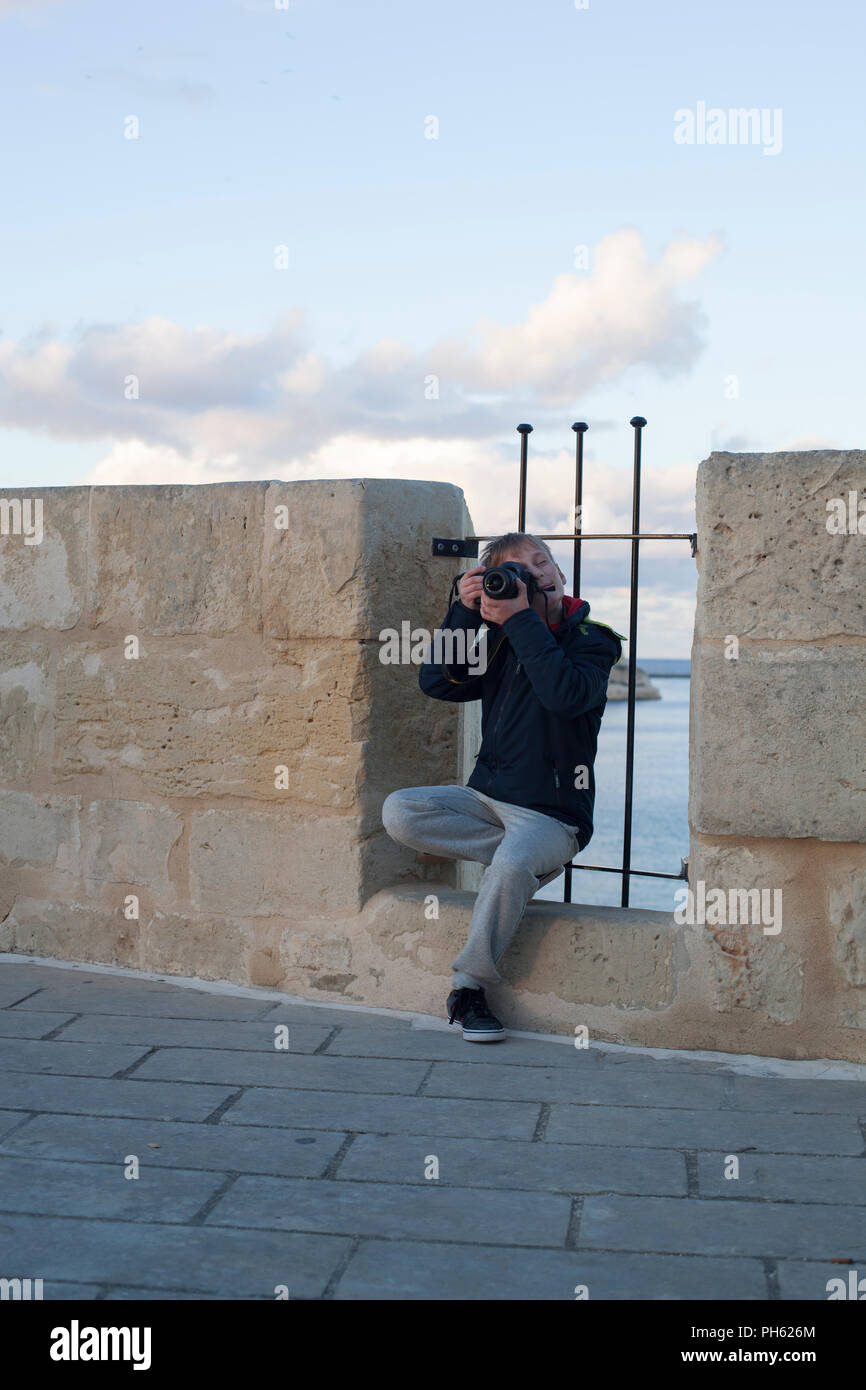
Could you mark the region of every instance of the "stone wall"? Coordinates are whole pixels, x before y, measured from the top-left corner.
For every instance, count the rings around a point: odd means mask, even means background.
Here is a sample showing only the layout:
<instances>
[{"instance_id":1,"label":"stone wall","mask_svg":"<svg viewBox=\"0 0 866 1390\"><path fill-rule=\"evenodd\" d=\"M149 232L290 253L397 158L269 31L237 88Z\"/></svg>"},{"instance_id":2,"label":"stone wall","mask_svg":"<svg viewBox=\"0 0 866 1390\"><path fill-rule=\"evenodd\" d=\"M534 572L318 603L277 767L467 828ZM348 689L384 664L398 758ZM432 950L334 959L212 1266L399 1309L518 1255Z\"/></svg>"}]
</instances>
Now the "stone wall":
<instances>
[{"instance_id":1,"label":"stone wall","mask_svg":"<svg viewBox=\"0 0 866 1390\"><path fill-rule=\"evenodd\" d=\"M708 1004L728 1025L732 1050L866 1060L866 514L859 529L835 530L841 499L850 518L866 508L866 452L714 453L698 470L697 499L699 585L691 681L690 882L731 897L731 890L765 890L769 906L780 892L782 930L765 930L766 923L707 922L691 931L693 952L704 973Z\"/></svg>"},{"instance_id":2,"label":"stone wall","mask_svg":"<svg viewBox=\"0 0 866 1390\"><path fill-rule=\"evenodd\" d=\"M455 566L430 556L431 535L473 534L461 491L450 485L388 480L326 480L189 486L43 489L44 537L32 546L3 523L0 548L0 949L269 987L309 997L441 1014L453 958L464 941L481 866L423 861L381 829L381 801L396 787L467 780L480 739L479 708L429 700L417 687L417 665L384 665L379 659L381 630L437 626ZM866 1061L866 584L866 534L829 534L827 502L865 488L864 453L712 454L698 472L699 584L692 675L690 890L781 893L782 923L678 922L670 913L533 902L504 960L496 1004L508 1025L566 1033L585 1023L594 1038L647 1045ZM20 493L0 492L0 523Z\"/></svg>"},{"instance_id":3,"label":"stone wall","mask_svg":"<svg viewBox=\"0 0 866 1390\"><path fill-rule=\"evenodd\" d=\"M458 728L453 709L425 697L417 687L417 667L381 664L379 632L404 620L432 629L441 618L453 566L431 556L431 536L472 532L461 490L448 484L372 480L41 489L43 538L33 545L15 530L20 493L0 492L0 949L264 985L344 988L353 977L345 937L329 923L351 919L381 886L430 875L412 852L395 844L380 826L381 801L394 786L455 780ZM456 865L437 869L438 880L456 883Z\"/></svg>"}]
</instances>

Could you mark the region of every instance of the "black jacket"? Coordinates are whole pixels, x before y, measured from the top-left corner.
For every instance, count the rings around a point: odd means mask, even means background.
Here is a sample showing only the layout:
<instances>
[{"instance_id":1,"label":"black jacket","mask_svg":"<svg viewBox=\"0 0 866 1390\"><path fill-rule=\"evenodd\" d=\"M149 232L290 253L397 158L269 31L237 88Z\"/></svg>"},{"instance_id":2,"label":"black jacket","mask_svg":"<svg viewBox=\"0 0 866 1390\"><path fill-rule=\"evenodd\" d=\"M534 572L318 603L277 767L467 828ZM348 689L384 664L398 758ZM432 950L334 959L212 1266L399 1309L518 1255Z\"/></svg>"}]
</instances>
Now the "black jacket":
<instances>
[{"instance_id":1,"label":"black jacket","mask_svg":"<svg viewBox=\"0 0 866 1390\"><path fill-rule=\"evenodd\" d=\"M553 633L534 609L520 610L488 633L487 670L481 675L470 674L478 667L450 664L446 675L442 664L424 663L419 667L419 688L430 697L459 702L482 698L482 741L475 768L467 785L495 799L536 810L576 827L581 851L592 837L595 784L593 767L610 670L622 653L621 635L589 618L590 605L566 597L563 610L574 607ZM456 600L451 606L441 627L475 630L483 620Z\"/></svg>"}]
</instances>

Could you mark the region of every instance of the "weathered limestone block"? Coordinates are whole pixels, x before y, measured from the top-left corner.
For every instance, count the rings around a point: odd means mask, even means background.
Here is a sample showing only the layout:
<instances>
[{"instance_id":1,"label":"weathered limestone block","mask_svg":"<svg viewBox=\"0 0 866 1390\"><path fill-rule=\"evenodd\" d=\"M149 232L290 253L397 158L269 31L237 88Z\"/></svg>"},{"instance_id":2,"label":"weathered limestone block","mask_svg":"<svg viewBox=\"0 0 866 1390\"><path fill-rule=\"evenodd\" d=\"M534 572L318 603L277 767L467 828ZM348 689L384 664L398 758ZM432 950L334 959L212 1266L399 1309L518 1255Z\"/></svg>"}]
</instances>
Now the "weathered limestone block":
<instances>
[{"instance_id":1,"label":"weathered limestone block","mask_svg":"<svg viewBox=\"0 0 866 1390\"><path fill-rule=\"evenodd\" d=\"M852 692L866 690L866 646L852 645L788 648L741 645L736 661L724 658L723 648L697 643L692 652L690 823L697 832L745 837L803 837L854 842L861 840L866 822L866 751L862 710Z\"/></svg>"},{"instance_id":2,"label":"weathered limestone block","mask_svg":"<svg viewBox=\"0 0 866 1390\"><path fill-rule=\"evenodd\" d=\"M501 975L515 988L530 988L538 993L550 992L565 1004L614 1005L621 1008L663 1008L671 1002L675 988L674 952L678 931L670 914L655 911L567 905L539 901L531 902L499 966ZM474 903L472 895L431 885L383 892L365 911L372 940L384 958L443 975L466 942ZM426 917L430 895L435 895L439 917Z\"/></svg>"},{"instance_id":3,"label":"weathered limestone block","mask_svg":"<svg viewBox=\"0 0 866 1390\"><path fill-rule=\"evenodd\" d=\"M264 506L262 620L265 635L272 638L356 639L370 636L364 534L365 481L336 479L267 483Z\"/></svg>"},{"instance_id":4,"label":"weathered limestone block","mask_svg":"<svg viewBox=\"0 0 866 1390\"><path fill-rule=\"evenodd\" d=\"M457 883L459 861L425 860L414 849L401 845L386 832L379 817L379 825L363 842L361 890L363 900L379 891L383 884L397 884L413 881L426 881L433 880L453 886Z\"/></svg>"},{"instance_id":5,"label":"weathered limestone block","mask_svg":"<svg viewBox=\"0 0 866 1390\"><path fill-rule=\"evenodd\" d=\"M301 913L351 911L360 908L362 883L361 848L351 817L336 817L301 820L287 808L280 813L274 808L261 811L239 809L196 811L190 816L190 895L194 911L243 918L277 915L290 919Z\"/></svg>"},{"instance_id":6,"label":"weathered limestone block","mask_svg":"<svg viewBox=\"0 0 866 1390\"><path fill-rule=\"evenodd\" d=\"M0 862L11 868L31 867L56 869L64 873L78 873L81 847L79 823L81 800L78 796L62 796L38 795L0 788Z\"/></svg>"},{"instance_id":7,"label":"weathered limestone block","mask_svg":"<svg viewBox=\"0 0 866 1390\"><path fill-rule=\"evenodd\" d=\"M399 630L404 619L433 631L445 614L450 582L464 567L463 563L431 555L432 536L473 536L475 532L461 490L449 484L395 479L367 479L366 484L364 551L369 560L368 599L371 636L390 626Z\"/></svg>"},{"instance_id":8,"label":"weathered limestone block","mask_svg":"<svg viewBox=\"0 0 866 1390\"><path fill-rule=\"evenodd\" d=\"M0 489L0 511L7 510L9 531L0 537L0 629L68 629L75 628L87 606L86 586L88 545L88 516L91 489L86 487L39 488L35 489ZM13 531L15 519L9 507L25 498L42 502L41 540L33 544L26 543L24 536Z\"/></svg>"},{"instance_id":9,"label":"weathered limestone block","mask_svg":"<svg viewBox=\"0 0 866 1390\"><path fill-rule=\"evenodd\" d=\"M0 950L66 960L83 961L141 969L150 969L139 953L139 921L125 919L122 910L111 911L101 907L72 900L60 902L22 895L17 898L11 911L0 926Z\"/></svg>"},{"instance_id":10,"label":"weathered limestone block","mask_svg":"<svg viewBox=\"0 0 866 1390\"><path fill-rule=\"evenodd\" d=\"M170 647L144 642L139 659L127 660L121 644L80 643L63 655L58 664L54 776L61 782L89 773L134 773L141 790L155 797L240 796L275 802L297 799L348 809L357 798L364 745L353 739L356 703L365 699L362 655L352 646L265 652L228 640L194 645L187 639ZM276 767L288 768L288 788L275 786Z\"/></svg>"},{"instance_id":11,"label":"weathered limestone block","mask_svg":"<svg viewBox=\"0 0 866 1390\"><path fill-rule=\"evenodd\" d=\"M613 1005L620 1009L664 1009L673 1002L676 982L675 954L678 931L669 912L560 904L538 901L529 904L520 929L503 957L501 973L515 985L531 981L533 990L543 981L567 1003L598 1006ZM563 917L577 916L567 934L561 928Z\"/></svg>"},{"instance_id":12,"label":"weathered limestone block","mask_svg":"<svg viewBox=\"0 0 866 1390\"><path fill-rule=\"evenodd\" d=\"M366 739L367 789L369 800L365 808L365 830L381 827L381 804L390 791L405 786L438 784L457 781L457 746L461 706L433 699L422 692L418 686L418 665L383 665L378 658L379 646L365 643L365 657L371 690L375 692L375 699L366 701L363 733ZM369 720L370 708L383 710L384 718Z\"/></svg>"},{"instance_id":13,"label":"weathered limestone block","mask_svg":"<svg viewBox=\"0 0 866 1390\"><path fill-rule=\"evenodd\" d=\"M866 869L853 869L838 882L831 882L829 886L829 919L833 934L835 955L848 983L857 986L866 985Z\"/></svg>"},{"instance_id":14,"label":"weathered limestone block","mask_svg":"<svg viewBox=\"0 0 866 1390\"><path fill-rule=\"evenodd\" d=\"M722 1013L746 1008L780 1023L792 1023L801 1016L805 963L820 938L821 894L813 866L798 847L782 844L714 845L696 837L691 840L688 887L695 895L696 915L701 883L706 894L719 889L725 894L725 907L716 914L725 921L686 924L687 941L693 933L704 945L709 964L712 1006ZM709 920L713 914L709 903L705 915ZM753 894L747 901L741 893Z\"/></svg>"},{"instance_id":15,"label":"weathered limestone block","mask_svg":"<svg viewBox=\"0 0 866 1390\"><path fill-rule=\"evenodd\" d=\"M5 783L30 782L35 777L40 759L40 740L46 727L53 704L53 684L49 675L50 652L46 644L35 638L7 635L0 643L0 781Z\"/></svg>"},{"instance_id":16,"label":"weathered limestone block","mask_svg":"<svg viewBox=\"0 0 866 1390\"><path fill-rule=\"evenodd\" d=\"M714 453L700 464L697 477L698 571L697 639L722 638L730 634L755 639L810 639L843 635L866 636L866 579L864 575L865 535L829 534L827 502L835 497L847 501L850 490L866 501L866 451L819 451L741 454Z\"/></svg>"},{"instance_id":17,"label":"weathered limestone block","mask_svg":"<svg viewBox=\"0 0 866 1390\"><path fill-rule=\"evenodd\" d=\"M89 897L106 903L105 889L110 889L112 901L119 900L126 894L144 888L150 900L165 911L178 906L178 890L172 882L169 870L169 857L184 832L183 818L170 808L143 802L114 799L100 799L89 803L84 818L84 848L82 859L85 887Z\"/></svg>"},{"instance_id":18,"label":"weathered limestone block","mask_svg":"<svg viewBox=\"0 0 866 1390\"><path fill-rule=\"evenodd\" d=\"M450 577L459 567L431 555L433 535L473 535L461 490L449 484L376 478L319 480L269 484L265 504L263 620L266 635L278 638L317 637L376 639L384 627L399 628L403 619L432 630L444 612ZM273 523L282 520L281 508L288 508L288 529L281 529Z\"/></svg>"},{"instance_id":19,"label":"weathered limestone block","mask_svg":"<svg viewBox=\"0 0 866 1390\"><path fill-rule=\"evenodd\" d=\"M98 487L91 488L89 627L111 624L137 634L207 633L221 636L241 627L261 632L262 515L267 483L253 481L229 484Z\"/></svg>"},{"instance_id":20,"label":"weathered limestone block","mask_svg":"<svg viewBox=\"0 0 866 1390\"><path fill-rule=\"evenodd\" d=\"M248 959L255 933L249 924L220 916L185 917L181 914L155 912L141 922L141 951L150 971L243 985L267 983L249 978Z\"/></svg>"},{"instance_id":21,"label":"weathered limestone block","mask_svg":"<svg viewBox=\"0 0 866 1390\"><path fill-rule=\"evenodd\" d=\"M294 930L283 934L280 943L280 960L286 991L291 993L297 986L306 987L314 979L318 990L341 993L346 992L358 976L351 970L356 944L349 933L337 933L325 922L315 931Z\"/></svg>"}]
</instances>

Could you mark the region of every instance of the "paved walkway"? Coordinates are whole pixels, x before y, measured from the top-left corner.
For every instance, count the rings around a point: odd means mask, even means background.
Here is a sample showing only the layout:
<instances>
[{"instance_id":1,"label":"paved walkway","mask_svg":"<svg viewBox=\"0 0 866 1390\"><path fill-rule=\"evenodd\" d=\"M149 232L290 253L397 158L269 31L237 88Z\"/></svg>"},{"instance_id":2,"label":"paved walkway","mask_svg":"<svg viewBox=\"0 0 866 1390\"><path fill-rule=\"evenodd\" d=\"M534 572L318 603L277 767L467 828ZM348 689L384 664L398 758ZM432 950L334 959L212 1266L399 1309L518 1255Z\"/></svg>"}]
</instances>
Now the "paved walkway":
<instances>
[{"instance_id":1,"label":"paved walkway","mask_svg":"<svg viewBox=\"0 0 866 1390\"><path fill-rule=\"evenodd\" d=\"M595 1300L826 1300L826 1280L866 1272L866 1068L842 1064L767 1063L720 1054L676 1054L661 1060L645 1050L544 1041L518 1035L496 1045L469 1045L442 1021L293 1002L271 992L195 986L104 970L5 957L0 969L0 1278L43 1278L45 1299L274 1299L280 1286L294 1299L573 1299L579 1285ZM739 1160L739 1178L724 1177L730 1154Z\"/></svg>"}]
</instances>

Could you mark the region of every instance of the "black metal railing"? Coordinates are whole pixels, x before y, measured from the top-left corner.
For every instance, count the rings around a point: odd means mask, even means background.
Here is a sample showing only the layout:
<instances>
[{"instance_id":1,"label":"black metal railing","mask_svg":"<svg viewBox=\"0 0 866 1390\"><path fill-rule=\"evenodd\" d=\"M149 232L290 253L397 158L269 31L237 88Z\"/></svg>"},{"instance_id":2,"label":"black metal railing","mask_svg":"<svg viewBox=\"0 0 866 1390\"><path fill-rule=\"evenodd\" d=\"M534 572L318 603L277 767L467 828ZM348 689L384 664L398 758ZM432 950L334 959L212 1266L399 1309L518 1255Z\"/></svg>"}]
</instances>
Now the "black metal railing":
<instances>
[{"instance_id":1,"label":"black metal railing","mask_svg":"<svg viewBox=\"0 0 866 1390\"><path fill-rule=\"evenodd\" d=\"M630 879L634 876L682 880L687 877L686 861L682 858L679 873L642 870L631 868L636 682L636 649L638 602L639 547L642 540L684 539L690 541L692 558L697 554L697 533L641 533L640 524L642 431L647 422L644 417L635 416L629 421L634 430L632 513L632 528L630 533L586 533L582 531L583 449L584 436L589 427L585 422L575 422L572 426L576 439L574 532L570 535L533 534L546 541L574 540L574 595L579 597L582 542L593 540L631 540L631 552L626 753L624 822L622 864L618 867L568 863L565 869L564 902L571 903L572 869L622 874L621 906L628 907ZM534 428L529 424L518 424L517 429L521 437L518 512L518 531L525 532L528 455L528 436ZM488 541L496 538L481 536L472 539L479 541Z\"/></svg>"}]
</instances>

